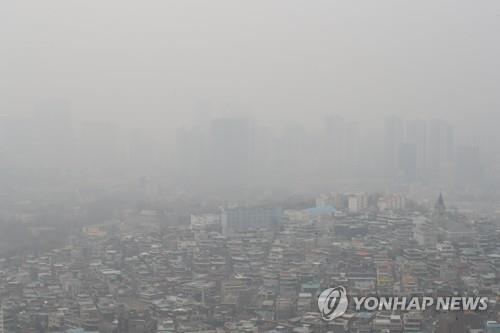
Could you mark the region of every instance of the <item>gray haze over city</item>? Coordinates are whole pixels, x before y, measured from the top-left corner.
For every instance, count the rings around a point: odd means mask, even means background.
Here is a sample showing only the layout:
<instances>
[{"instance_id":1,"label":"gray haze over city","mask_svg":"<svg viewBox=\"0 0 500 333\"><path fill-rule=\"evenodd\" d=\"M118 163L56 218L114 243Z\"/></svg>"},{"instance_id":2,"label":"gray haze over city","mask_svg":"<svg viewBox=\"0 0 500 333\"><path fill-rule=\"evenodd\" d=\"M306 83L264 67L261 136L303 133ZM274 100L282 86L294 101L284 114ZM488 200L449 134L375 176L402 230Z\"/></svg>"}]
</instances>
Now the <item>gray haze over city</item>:
<instances>
[{"instance_id":1,"label":"gray haze over city","mask_svg":"<svg viewBox=\"0 0 500 333\"><path fill-rule=\"evenodd\" d=\"M288 319L306 314L300 306L300 283L316 283L323 288L335 282L328 269L344 269L351 291L367 292L349 277L350 264L376 275L373 291L385 291L379 276L383 270L403 293L406 276L418 279L416 292L441 289L443 277L458 276L445 290L461 293L469 288L497 294L500 289L499 237L500 229L500 32L500 2L492 0L476 1L308 1L160 0L143 1L24 0L0 2L0 332L68 332L69 328L103 332L197 332L236 325L225 332L242 332L249 317L289 326ZM76 262L92 266L99 256L99 269L119 271L120 279L135 286L123 292L131 299L143 299L143 292L159 289L166 299L186 286L182 284L165 287L141 282L125 261L138 259L123 249L151 247L155 250L140 259L152 271L148 279L178 278L177 269L184 283L215 283L214 296L183 295L189 302L194 300L212 312L189 330L179 314L162 317L157 304L147 303L149 319L138 319L116 285L100 292L85 289L95 281L88 274L50 273L52 281L42 284L45 258L69 268ZM244 292L264 293L257 287L275 267L275 254L294 234L292 246L304 247L306 263L315 251L338 255L332 244L351 249L360 241L367 246L398 235L390 250L376 248L385 259L362 268L350 263L313 257L329 266L309 280L298 277L293 291L274 290L272 320L260 313L266 308L257 301L241 304ZM404 273L407 256L403 244L433 260L445 258L450 271L438 273L439 283L433 284L413 271ZM66 295L58 304L30 306L22 288L13 290L13 281L25 287L42 288L60 284ZM478 250L491 262L492 271L461 272L464 248ZM264 252L256 267L246 255L232 253L234 243L256 238ZM53 323L69 304L95 303L99 316L63 313L71 322ZM445 319L424 315L423 332L461 333ZM296 331L304 322L288 331L259 323L257 332L316 332L325 332L332 327L310 325L310 331ZM213 258L212 271L223 259L224 274L214 277L196 264ZM102 296L123 307L115 317L103 315ZM461 321L460 328L482 328L498 319L490 312L472 325ZM218 307L230 304L239 309L231 320L217 317ZM224 248L210 259L199 239ZM491 273L495 278L470 287L468 278ZM225 283L238 290L235 305L226 300ZM276 274L301 275L282 262ZM58 251L70 248L74 256L62 263ZM111 250L121 254L121 264L107 262ZM130 318L144 321L144 328L128 328ZM252 271L267 270L257 277L242 268L244 257ZM65 290L74 282L84 298ZM194 258L182 252L195 243ZM20 279L22 269L30 272L31 280ZM401 314L402 333L406 317ZM309 249L311 238L316 250Z\"/></svg>"},{"instance_id":2,"label":"gray haze over city","mask_svg":"<svg viewBox=\"0 0 500 333\"><path fill-rule=\"evenodd\" d=\"M340 117L356 129L345 139L359 165L382 156L386 116L397 116L403 121L439 119L454 127L454 150L464 146L475 146L493 174L496 170L499 137L495 127L499 117L499 55L498 38L500 5L495 1L473 3L446 1L421 1L417 2L383 1L360 5L344 1L323 1L307 4L303 1L255 1L242 3L231 1L151 1L145 6L133 1L108 1L99 4L83 1L17 1L3 4L1 13L1 109L6 118L35 114L48 126L70 126L75 145L86 136L102 135L105 141L90 149L130 149L134 144L172 167L179 162L178 155L190 149L185 141L198 146L197 137L211 131L211 120L217 118L247 118L253 138L238 138L257 154L263 144L267 155L278 155L284 148L299 150L311 144L322 151L306 148L307 172L316 174L317 160L337 159L325 143L334 129L325 124L326 117ZM265 165L251 166L266 183L276 178L272 165L283 168L268 156ZM67 104L51 116L42 114L53 99ZM372 162L375 166L363 171L374 176L385 168L382 161ZM6 136L2 142L15 152L19 139ZM302 186L319 182L304 175ZM68 142L67 138L53 134L53 140ZM120 161L121 169L128 169L127 161ZM295 181L285 177L279 185ZM293 163L286 161L287 168L293 168ZM272 146L278 140L283 147ZM209 144L209 137L200 140ZM143 141L154 142L154 147Z\"/></svg>"}]
</instances>

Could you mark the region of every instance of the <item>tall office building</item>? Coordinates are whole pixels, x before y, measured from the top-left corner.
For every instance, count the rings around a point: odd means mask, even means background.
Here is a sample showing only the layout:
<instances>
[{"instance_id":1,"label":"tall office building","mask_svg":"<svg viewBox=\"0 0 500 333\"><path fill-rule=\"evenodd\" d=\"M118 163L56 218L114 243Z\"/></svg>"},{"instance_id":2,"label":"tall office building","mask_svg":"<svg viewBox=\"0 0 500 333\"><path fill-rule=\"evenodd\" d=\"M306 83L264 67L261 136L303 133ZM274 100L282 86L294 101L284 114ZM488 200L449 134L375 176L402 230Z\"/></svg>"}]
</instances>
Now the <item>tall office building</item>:
<instances>
[{"instance_id":1,"label":"tall office building","mask_svg":"<svg viewBox=\"0 0 500 333\"><path fill-rule=\"evenodd\" d=\"M229 236L242 231L252 230L260 228L270 228L279 226L281 223L283 212L280 207L264 206L259 206L249 207L244 206L240 207L232 207L226 208L221 211L221 222L224 236Z\"/></svg>"},{"instance_id":2,"label":"tall office building","mask_svg":"<svg viewBox=\"0 0 500 333\"><path fill-rule=\"evenodd\" d=\"M245 118L216 118L211 120L210 139L210 151L211 169L215 186L219 188L240 187L247 184L250 177L254 160L255 137L254 132L255 127L253 120Z\"/></svg>"},{"instance_id":3,"label":"tall office building","mask_svg":"<svg viewBox=\"0 0 500 333\"><path fill-rule=\"evenodd\" d=\"M361 146L361 139L359 123L345 120L344 118L334 115L330 115L325 118L325 123L323 140L320 149L323 163L328 171L322 176L333 177L339 179L356 176L360 172Z\"/></svg>"},{"instance_id":4,"label":"tall office building","mask_svg":"<svg viewBox=\"0 0 500 333\"><path fill-rule=\"evenodd\" d=\"M253 181L259 186L274 186L281 181L274 176L281 172L282 168L279 163L279 156L278 152L280 149L278 139L270 128L259 126L255 126L255 140L254 157L255 163L252 164L254 169L253 177L254 176Z\"/></svg>"},{"instance_id":5,"label":"tall office building","mask_svg":"<svg viewBox=\"0 0 500 333\"><path fill-rule=\"evenodd\" d=\"M398 156L398 168L399 170L398 175L399 179L405 182L412 182L416 180L417 176L417 145L414 143L405 143L400 145Z\"/></svg>"},{"instance_id":6,"label":"tall office building","mask_svg":"<svg viewBox=\"0 0 500 333\"><path fill-rule=\"evenodd\" d=\"M175 158L178 164L177 175L175 178L185 186L192 187L190 186L199 187L202 182L208 178L209 167L205 154L207 153L206 145L206 141L201 130L197 128L190 128L182 127L177 130L176 137L177 150Z\"/></svg>"},{"instance_id":7,"label":"tall office building","mask_svg":"<svg viewBox=\"0 0 500 333\"><path fill-rule=\"evenodd\" d=\"M404 141L404 129L403 120L394 116L386 118L385 125L385 132L384 139L385 137L384 148L385 152L386 172L386 176L390 178L394 178L398 172L398 156L400 148Z\"/></svg>"},{"instance_id":8,"label":"tall office building","mask_svg":"<svg viewBox=\"0 0 500 333\"><path fill-rule=\"evenodd\" d=\"M427 148L428 174L431 179L445 181L446 176L451 174L451 169L454 157L454 131L452 126L445 122L440 120L433 120L430 125L429 131L428 150Z\"/></svg>"},{"instance_id":9,"label":"tall office building","mask_svg":"<svg viewBox=\"0 0 500 333\"><path fill-rule=\"evenodd\" d=\"M299 188L303 188L317 179L321 165L311 161L317 161L320 155L315 152L320 149L316 144L316 138L309 133L303 124L295 123L287 123L284 128L277 151L280 168L277 175L272 177L280 180L280 185L292 186Z\"/></svg>"},{"instance_id":10,"label":"tall office building","mask_svg":"<svg viewBox=\"0 0 500 333\"><path fill-rule=\"evenodd\" d=\"M422 179L425 175L425 171L427 167L427 125L426 121L418 119L414 119L407 122L406 127L406 143L413 144L415 148L416 160L416 178Z\"/></svg>"},{"instance_id":11,"label":"tall office building","mask_svg":"<svg viewBox=\"0 0 500 333\"><path fill-rule=\"evenodd\" d=\"M360 153L361 143L360 130L359 123L355 122L348 122L345 127L346 132L344 136L345 138L344 148L345 154L344 156L345 160L345 165L346 171L343 172L349 177L355 177L359 173L360 167Z\"/></svg>"},{"instance_id":12,"label":"tall office building","mask_svg":"<svg viewBox=\"0 0 500 333\"><path fill-rule=\"evenodd\" d=\"M325 126L324 130L325 142L322 154L325 159L326 172L325 176L343 177L346 163L345 156L346 145L345 130L345 121L342 117L334 115L328 115L325 120Z\"/></svg>"}]
</instances>

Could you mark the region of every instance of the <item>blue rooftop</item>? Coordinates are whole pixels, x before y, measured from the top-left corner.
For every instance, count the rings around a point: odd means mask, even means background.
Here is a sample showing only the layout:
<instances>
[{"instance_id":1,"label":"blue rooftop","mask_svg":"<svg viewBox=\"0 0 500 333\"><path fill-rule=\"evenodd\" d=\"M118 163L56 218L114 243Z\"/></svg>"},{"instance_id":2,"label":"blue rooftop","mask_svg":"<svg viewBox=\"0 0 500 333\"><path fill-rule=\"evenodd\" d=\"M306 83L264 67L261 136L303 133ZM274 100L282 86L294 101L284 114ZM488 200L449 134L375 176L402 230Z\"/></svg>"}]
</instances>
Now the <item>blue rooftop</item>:
<instances>
[{"instance_id":1,"label":"blue rooftop","mask_svg":"<svg viewBox=\"0 0 500 333\"><path fill-rule=\"evenodd\" d=\"M332 214L336 212L336 208L334 206L328 205L324 205L326 206L315 207L306 209L307 213L311 215L323 215Z\"/></svg>"}]
</instances>

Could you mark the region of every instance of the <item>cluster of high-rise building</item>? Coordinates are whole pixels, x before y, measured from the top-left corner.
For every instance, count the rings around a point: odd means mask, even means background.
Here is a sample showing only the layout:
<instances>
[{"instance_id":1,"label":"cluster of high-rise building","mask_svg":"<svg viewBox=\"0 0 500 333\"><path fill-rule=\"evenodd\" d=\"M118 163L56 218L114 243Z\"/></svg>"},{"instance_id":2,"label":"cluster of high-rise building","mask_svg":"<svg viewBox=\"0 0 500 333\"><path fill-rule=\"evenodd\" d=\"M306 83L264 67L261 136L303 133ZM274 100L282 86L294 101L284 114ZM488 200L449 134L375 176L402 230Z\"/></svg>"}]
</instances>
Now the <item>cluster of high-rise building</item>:
<instances>
[{"instance_id":1,"label":"cluster of high-rise building","mask_svg":"<svg viewBox=\"0 0 500 333\"><path fill-rule=\"evenodd\" d=\"M277 188L284 186L299 189L320 189L331 185L349 187L345 185L384 186L396 189L402 186L407 189L415 184L434 188L444 186L466 189L477 188L485 179L485 170L479 148L476 144L457 144L454 127L442 120L403 119L396 117L387 117L384 122L364 123L348 121L339 116L328 116L324 122L324 127L316 130L309 130L301 125L284 126L283 131L272 130L249 118L213 118L190 128L184 128L178 132L177 149L179 179L196 180L197 185L221 190L231 188L236 189L258 187Z\"/></svg>"},{"instance_id":2,"label":"cluster of high-rise building","mask_svg":"<svg viewBox=\"0 0 500 333\"><path fill-rule=\"evenodd\" d=\"M408 120L396 117L387 117L384 121L364 122L349 121L339 116L326 116L320 128L308 128L304 125L283 123L273 127L260 123L253 118L237 117L202 117L190 126L179 127L174 138L164 133L146 133L140 130L127 129L111 122L99 121L79 122L72 118L69 104L63 101L55 101L42 104L33 111L22 114L5 114L0 117L0 154L4 162L0 167L3 176L0 180L7 186L21 186L33 181L41 185L54 184L77 187L114 186L118 189L146 186L150 183L185 191L224 195L262 190L322 191L333 186L347 190L353 188L386 188L392 191L407 190L413 186L422 186L434 191L440 187L455 188L460 191L478 190L487 178L494 178L494 173L486 167L479 147L474 144L458 144L453 126L441 120ZM162 190L158 187L148 191L157 193Z\"/></svg>"},{"instance_id":3,"label":"cluster of high-rise building","mask_svg":"<svg viewBox=\"0 0 500 333\"><path fill-rule=\"evenodd\" d=\"M69 103L61 100L42 103L29 112L8 113L0 114L0 155L2 159L0 181L5 188L25 188L35 184L37 188L88 187L109 186L136 182L143 177L157 176L158 172L162 167L166 170L164 161L168 158L169 154L164 144L157 141L152 135L131 129L126 130L118 124L108 121L81 121L73 118Z\"/></svg>"}]
</instances>

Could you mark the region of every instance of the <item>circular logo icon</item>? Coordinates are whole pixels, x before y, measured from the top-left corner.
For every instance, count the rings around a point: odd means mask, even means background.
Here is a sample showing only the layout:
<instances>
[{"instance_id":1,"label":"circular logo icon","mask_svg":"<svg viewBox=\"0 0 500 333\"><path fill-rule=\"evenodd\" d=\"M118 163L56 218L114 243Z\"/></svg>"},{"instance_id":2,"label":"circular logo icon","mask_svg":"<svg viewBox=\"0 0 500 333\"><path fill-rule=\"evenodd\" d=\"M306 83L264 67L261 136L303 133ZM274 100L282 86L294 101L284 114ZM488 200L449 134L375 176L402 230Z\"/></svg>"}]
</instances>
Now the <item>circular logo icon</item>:
<instances>
[{"instance_id":1,"label":"circular logo icon","mask_svg":"<svg viewBox=\"0 0 500 333\"><path fill-rule=\"evenodd\" d=\"M334 288L329 288L323 291L320 295L318 299L318 306L323 320L330 321L343 315L344 315L348 307L348 301L346 289L343 287L338 287Z\"/></svg>"}]
</instances>

